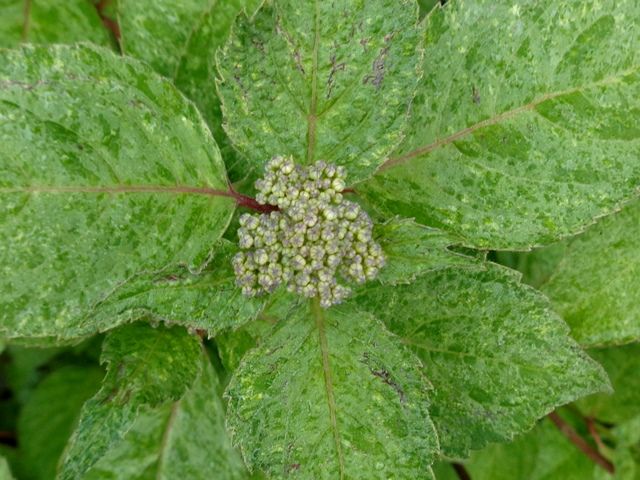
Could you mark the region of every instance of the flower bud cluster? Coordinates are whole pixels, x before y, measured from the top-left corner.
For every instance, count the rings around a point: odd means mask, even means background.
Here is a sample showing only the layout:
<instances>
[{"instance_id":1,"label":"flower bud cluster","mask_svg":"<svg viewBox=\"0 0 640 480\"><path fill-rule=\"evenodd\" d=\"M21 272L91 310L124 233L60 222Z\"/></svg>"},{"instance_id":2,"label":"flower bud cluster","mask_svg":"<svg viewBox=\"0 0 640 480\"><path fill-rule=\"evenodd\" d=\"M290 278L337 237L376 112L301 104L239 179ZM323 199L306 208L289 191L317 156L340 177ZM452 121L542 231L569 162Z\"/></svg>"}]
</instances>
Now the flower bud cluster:
<instances>
[{"instance_id":1,"label":"flower bud cluster","mask_svg":"<svg viewBox=\"0 0 640 480\"><path fill-rule=\"evenodd\" d=\"M344 168L319 162L307 167L297 165L289 158L275 157L267 164L265 177L256 182L258 203L277 206L279 210L260 215L243 214L240 219L239 245L242 250L233 259L236 280L245 295L252 296L273 291L282 284L287 284L288 290L310 298L318 296L323 308L339 303L352 291L338 282L337 276L360 283L373 279L384 264L384 256L381 248L372 238L372 223L368 216L357 204L343 199L346 173Z\"/></svg>"}]
</instances>

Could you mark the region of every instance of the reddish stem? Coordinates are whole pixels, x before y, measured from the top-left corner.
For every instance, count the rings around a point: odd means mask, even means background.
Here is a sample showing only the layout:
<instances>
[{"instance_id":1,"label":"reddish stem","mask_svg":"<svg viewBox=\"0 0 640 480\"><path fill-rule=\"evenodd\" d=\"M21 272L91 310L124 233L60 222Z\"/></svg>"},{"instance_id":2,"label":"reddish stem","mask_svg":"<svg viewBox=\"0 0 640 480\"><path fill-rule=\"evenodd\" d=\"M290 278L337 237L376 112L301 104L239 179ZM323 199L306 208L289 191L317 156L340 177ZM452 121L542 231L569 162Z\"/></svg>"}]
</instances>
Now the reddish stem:
<instances>
[{"instance_id":1,"label":"reddish stem","mask_svg":"<svg viewBox=\"0 0 640 480\"><path fill-rule=\"evenodd\" d=\"M457 463L452 463L452 466L460 480L471 480L471 476L470 475L464 466L460 463L455 462Z\"/></svg>"},{"instance_id":2,"label":"reddish stem","mask_svg":"<svg viewBox=\"0 0 640 480\"><path fill-rule=\"evenodd\" d=\"M548 416L550 420L554 423L561 433L586 455L593 461L609 473L613 474L615 471L614 465L607 459L594 449L568 424L555 412L551 412Z\"/></svg>"},{"instance_id":3,"label":"reddish stem","mask_svg":"<svg viewBox=\"0 0 640 480\"><path fill-rule=\"evenodd\" d=\"M261 213L269 213L280 209L276 206L267 204L265 205L260 203L255 199L249 196L240 193L234 190L230 184L228 192L225 192L225 196L230 196L228 197L234 198L238 206L248 208L257 211Z\"/></svg>"},{"instance_id":4,"label":"reddish stem","mask_svg":"<svg viewBox=\"0 0 640 480\"><path fill-rule=\"evenodd\" d=\"M101 0L95 4L95 7L101 20L103 24L112 34L119 43L121 38L121 34L120 29L118 23L107 15L105 11L111 0Z\"/></svg>"}]
</instances>

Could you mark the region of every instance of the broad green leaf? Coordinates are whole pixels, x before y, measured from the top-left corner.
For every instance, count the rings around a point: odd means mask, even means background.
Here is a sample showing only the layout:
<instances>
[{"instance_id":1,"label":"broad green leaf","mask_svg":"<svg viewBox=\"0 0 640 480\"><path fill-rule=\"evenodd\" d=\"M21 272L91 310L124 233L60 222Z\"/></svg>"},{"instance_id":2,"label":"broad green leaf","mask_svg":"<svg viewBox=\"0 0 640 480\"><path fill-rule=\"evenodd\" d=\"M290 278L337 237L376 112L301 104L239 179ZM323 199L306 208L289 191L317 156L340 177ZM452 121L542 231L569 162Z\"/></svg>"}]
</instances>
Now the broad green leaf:
<instances>
[{"instance_id":1,"label":"broad green leaf","mask_svg":"<svg viewBox=\"0 0 640 480\"><path fill-rule=\"evenodd\" d=\"M0 456L0 480L13 480L14 477L12 475L7 461L4 457Z\"/></svg>"},{"instance_id":2,"label":"broad green leaf","mask_svg":"<svg viewBox=\"0 0 640 480\"><path fill-rule=\"evenodd\" d=\"M420 363L373 317L348 308L321 309L315 302L310 310L298 309L292 318L280 320L269 335L247 354L236 371L226 392L229 401L227 423L250 468L263 470L272 478L296 477L306 479L424 478L431 474L429 466L437 452L437 438L428 414L428 383L420 372Z\"/></svg>"},{"instance_id":3,"label":"broad green leaf","mask_svg":"<svg viewBox=\"0 0 640 480\"><path fill-rule=\"evenodd\" d=\"M117 318L123 323L145 317L150 317L168 324L179 324L189 328L203 330L210 336L216 335L225 329L238 327L256 318L267 301L266 297L250 298L243 296L235 284L235 278L230 259L237 250L235 245L226 240L220 240L216 246L215 253L201 272L193 273L185 267L157 272L150 274L140 273L99 302L92 320L101 323Z\"/></svg>"},{"instance_id":4,"label":"broad green leaf","mask_svg":"<svg viewBox=\"0 0 640 480\"><path fill-rule=\"evenodd\" d=\"M69 442L59 479L79 479L123 439L140 414L170 405L182 398L201 374L203 368L201 346L198 338L189 334L182 328L153 328L143 323L133 323L110 332L104 341L102 360L108 368L100 391L83 406L77 428Z\"/></svg>"},{"instance_id":5,"label":"broad green leaf","mask_svg":"<svg viewBox=\"0 0 640 480\"><path fill-rule=\"evenodd\" d=\"M601 421L615 424L624 422L640 415L640 344L627 345L629 346L603 349L594 349L589 351L590 355L604 367L610 378L614 390L613 394L597 394L580 400L577 404L585 415L596 418Z\"/></svg>"},{"instance_id":6,"label":"broad green leaf","mask_svg":"<svg viewBox=\"0 0 640 480\"><path fill-rule=\"evenodd\" d=\"M474 453L465 466L473 480L587 480L596 478L598 467L574 445L554 426L550 420L545 419L530 432L523 436L518 438L512 444L492 445L479 452ZM609 475L605 478L614 478Z\"/></svg>"},{"instance_id":7,"label":"broad green leaf","mask_svg":"<svg viewBox=\"0 0 640 480\"><path fill-rule=\"evenodd\" d=\"M413 284L393 287L372 285L354 300L360 307L375 313L397 336L423 360L425 376L434 384L430 413L437 429L443 454L455 458L465 457L471 449L478 449L490 442L510 440L514 435L530 429L536 420L555 408L585 395L608 389L608 380L602 368L587 356L568 335L568 327L551 309L546 298L530 287L520 284L519 277L503 267L487 263L473 268L450 267L432 272L417 279Z\"/></svg>"},{"instance_id":8,"label":"broad green leaf","mask_svg":"<svg viewBox=\"0 0 640 480\"><path fill-rule=\"evenodd\" d=\"M189 98L195 102L212 131L223 152L223 159L232 167L234 154L222 129L222 115L215 85L217 73L215 54L227 39L233 22L241 9L252 13L259 4L259 0L188 0L177 2L173 0L119 0L118 9L121 32L121 46L126 53L146 61L161 74L174 80L177 87Z\"/></svg>"},{"instance_id":9,"label":"broad green leaf","mask_svg":"<svg viewBox=\"0 0 640 480\"><path fill-rule=\"evenodd\" d=\"M527 249L580 231L598 217L613 211L638 192L640 184L640 48L640 6L635 0L593 0L562 2L515 2L511 0L455 0L427 15L425 74L419 87L406 140L371 181L357 189L383 212L415 218L421 223L450 230L463 238L467 246L497 249Z\"/></svg>"},{"instance_id":10,"label":"broad green leaf","mask_svg":"<svg viewBox=\"0 0 640 480\"><path fill-rule=\"evenodd\" d=\"M98 13L89 0L0 0L0 47L15 47L21 42L27 42L41 44L64 43L73 43L81 41L88 41L103 45L109 45L109 38L106 30L101 23Z\"/></svg>"},{"instance_id":11,"label":"broad green leaf","mask_svg":"<svg viewBox=\"0 0 640 480\"><path fill-rule=\"evenodd\" d=\"M3 378L7 385L11 390L15 399L21 404L25 403L30 396L32 391L42 378L42 367L49 362L63 350L56 348L26 348L12 344L8 346L7 351L9 359L2 370Z\"/></svg>"},{"instance_id":12,"label":"broad green leaf","mask_svg":"<svg viewBox=\"0 0 640 480\"><path fill-rule=\"evenodd\" d=\"M18 424L18 434L20 453L20 461L29 479L48 480L55 478L58 461L73 430L83 403L98 391L103 373L98 367L65 366L56 370L45 378L34 391L21 411Z\"/></svg>"},{"instance_id":13,"label":"broad green leaf","mask_svg":"<svg viewBox=\"0 0 640 480\"><path fill-rule=\"evenodd\" d=\"M220 78L218 89L222 102L226 130L234 145L247 161L247 168L260 169L274 155L292 155L298 163L307 163L323 160L347 167L350 181L361 180L369 176L402 139L408 111L421 71L422 45L422 29L417 26L417 4L412 0L343 0L328 2L314 0L303 7L299 0L269 0L252 18L240 17L226 46L218 55Z\"/></svg>"},{"instance_id":14,"label":"broad green leaf","mask_svg":"<svg viewBox=\"0 0 640 480\"><path fill-rule=\"evenodd\" d=\"M386 265L377 278L383 284L411 283L417 277L431 271L456 265L465 266L473 266L479 263L477 259L456 252L448 249L461 241L456 237L439 230L419 225L411 220L397 218L380 225L375 225L374 236L384 250L386 258ZM369 287L365 284L364 289Z\"/></svg>"},{"instance_id":15,"label":"broad green leaf","mask_svg":"<svg viewBox=\"0 0 640 480\"><path fill-rule=\"evenodd\" d=\"M227 188L224 167L218 149L198 111L174 87L141 64L96 47L85 45L72 47L56 46L48 48L29 46L13 51L3 51L0 66L0 257L2 268L0 304L0 331L7 337L77 337L114 327L117 319L92 320L94 306L137 273L158 271L182 265L195 272L203 266L230 219L234 206L231 199L217 195Z\"/></svg>"},{"instance_id":16,"label":"broad green leaf","mask_svg":"<svg viewBox=\"0 0 640 480\"><path fill-rule=\"evenodd\" d=\"M640 340L640 279L637 273L640 269L640 251L636 242L640 235L640 202L634 201L619 212L602 220L583 234L564 243L564 254L546 283L540 287L552 300L555 309L564 317L571 327L573 336L584 346L594 346L620 344ZM540 256L544 255L546 249L542 249Z\"/></svg>"},{"instance_id":17,"label":"broad green leaf","mask_svg":"<svg viewBox=\"0 0 640 480\"><path fill-rule=\"evenodd\" d=\"M82 478L86 480L149 478L161 480L186 479L190 480L231 479L246 479L248 475L240 456L232 447L224 426L224 407L217 391L219 387L216 374L206 355L201 355L202 371L187 392L175 402L142 412L135 420L122 439L112 444L107 453Z\"/></svg>"}]
</instances>

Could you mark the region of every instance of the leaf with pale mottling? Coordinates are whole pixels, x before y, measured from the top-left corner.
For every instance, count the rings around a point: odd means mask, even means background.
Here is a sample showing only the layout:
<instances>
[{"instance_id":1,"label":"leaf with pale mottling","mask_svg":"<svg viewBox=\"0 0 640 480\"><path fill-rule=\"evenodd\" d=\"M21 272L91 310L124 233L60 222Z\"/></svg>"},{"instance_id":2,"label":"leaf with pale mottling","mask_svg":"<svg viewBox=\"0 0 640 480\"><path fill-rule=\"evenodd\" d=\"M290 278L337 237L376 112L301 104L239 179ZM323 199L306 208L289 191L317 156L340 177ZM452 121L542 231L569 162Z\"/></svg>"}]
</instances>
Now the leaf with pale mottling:
<instances>
[{"instance_id":1,"label":"leaf with pale mottling","mask_svg":"<svg viewBox=\"0 0 640 480\"><path fill-rule=\"evenodd\" d=\"M230 219L234 208L232 200L215 194L227 188L225 171L218 149L198 111L172 85L140 63L88 45L70 47L57 45L48 48L31 46L3 52L0 67L0 259L1 266L0 329L5 337L79 337L116 326L115 317L98 322L91 316L96 304L138 273L159 271L182 265L195 272L203 266Z\"/></svg>"},{"instance_id":2,"label":"leaf with pale mottling","mask_svg":"<svg viewBox=\"0 0 640 480\"><path fill-rule=\"evenodd\" d=\"M141 413L170 405L183 397L201 374L203 368L201 346L198 337L190 335L182 328L154 328L144 323L134 323L111 331L104 340L101 361L106 364L107 372L99 392L83 406L77 428L69 443L60 474L62 480L79 478L87 472L125 436Z\"/></svg>"},{"instance_id":3,"label":"leaf with pale mottling","mask_svg":"<svg viewBox=\"0 0 640 480\"><path fill-rule=\"evenodd\" d=\"M640 5L634 0L595 0L564 2L514 2L510 0L455 0L427 15L425 73L418 91L406 140L371 181L357 188L379 211L415 218L422 223L457 233L468 246L498 249L525 249L579 232L598 217L616 210L624 202L636 194L640 185L640 129L637 122L640 109Z\"/></svg>"},{"instance_id":4,"label":"leaf with pale mottling","mask_svg":"<svg viewBox=\"0 0 640 480\"><path fill-rule=\"evenodd\" d=\"M34 1L22 0L0 0L0 47L14 47L23 42L41 44L64 43L73 43L81 41L87 41L106 46L110 43L106 29L102 25L98 14L89 0L38 0Z\"/></svg>"},{"instance_id":5,"label":"leaf with pale mottling","mask_svg":"<svg viewBox=\"0 0 640 480\"><path fill-rule=\"evenodd\" d=\"M315 0L304 6L297 0L268 1L252 18L239 17L229 41L218 56L220 78L218 89L222 101L226 132L247 163L245 169L256 169L258 173L266 162L275 155L292 155L296 162L309 164L319 159L347 167L350 181L366 179L403 138L408 112L421 71L422 30L417 24L418 6L413 0L342 0L330 2Z\"/></svg>"},{"instance_id":6,"label":"leaf with pale mottling","mask_svg":"<svg viewBox=\"0 0 640 480\"><path fill-rule=\"evenodd\" d=\"M109 449L82 478L86 480L149 478L160 480L186 479L201 480L219 479L224 480L241 480L249 477L239 454L233 448L224 428L224 407L218 393L219 380L206 355L201 355L202 369L199 375L183 396L172 403L163 405L153 409L145 409L138 415L122 438L111 444Z\"/></svg>"},{"instance_id":7,"label":"leaf with pale mottling","mask_svg":"<svg viewBox=\"0 0 640 480\"><path fill-rule=\"evenodd\" d=\"M428 478L432 461L437 451L437 438L428 414L428 383L420 372L420 362L410 353L373 317L348 308L335 308L323 311L315 304L310 312L304 308L298 309L291 318L279 320L270 335L262 338L258 346L247 354L235 372L226 392L229 401L227 421L235 443L239 444L248 467L263 470L272 478L294 477L304 479Z\"/></svg>"},{"instance_id":8,"label":"leaf with pale mottling","mask_svg":"<svg viewBox=\"0 0 640 480\"><path fill-rule=\"evenodd\" d=\"M419 278L411 285L369 287L354 299L358 306L375 313L400 340L423 360L425 376L433 383L435 390L431 397L430 413L439 435L442 451L445 456L460 458L490 442L509 441L514 435L530 429L536 420L555 408L582 396L609 389L606 374L598 364L588 357L568 335L569 328L551 309L546 298L531 288L520 283L518 275L498 265L486 264L474 268L453 266L432 272Z\"/></svg>"},{"instance_id":9,"label":"leaf with pale mottling","mask_svg":"<svg viewBox=\"0 0 640 480\"><path fill-rule=\"evenodd\" d=\"M173 0L118 0L118 13L121 32L121 45L126 54L142 59L163 75L172 79L178 88L189 98L194 101L211 129L216 140L221 147L225 162L232 168L234 161L234 153L222 128L222 115L215 85L217 73L215 53L226 41L233 22L240 11L254 12L260 0L188 0L177 2Z\"/></svg>"},{"instance_id":10,"label":"leaf with pale mottling","mask_svg":"<svg viewBox=\"0 0 640 480\"><path fill-rule=\"evenodd\" d=\"M230 259L237 250L237 246L224 239L215 244L215 252L202 271L195 273L184 267L146 274L137 275L97 304L93 317L94 321L101 323L116 319L122 323L146 317L166 323L182 325L188 328L201 330L212 336L219 334L222 330L236 328L255 319L267 301L266 297L249 298L241 294L241 290L235 285L235 278Z\"/></svg>"}]
</instances>

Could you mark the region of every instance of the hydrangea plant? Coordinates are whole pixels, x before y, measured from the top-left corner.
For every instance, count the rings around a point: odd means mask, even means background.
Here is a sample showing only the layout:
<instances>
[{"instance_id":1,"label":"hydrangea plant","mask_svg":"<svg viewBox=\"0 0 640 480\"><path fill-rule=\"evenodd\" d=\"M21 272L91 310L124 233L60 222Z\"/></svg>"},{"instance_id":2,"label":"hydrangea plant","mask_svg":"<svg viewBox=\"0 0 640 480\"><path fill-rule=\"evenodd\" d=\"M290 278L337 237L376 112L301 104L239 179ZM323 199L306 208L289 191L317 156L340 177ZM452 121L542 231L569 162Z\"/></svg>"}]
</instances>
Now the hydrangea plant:
<instances>
[{"instance_id":1,"label":"hydrangea plant","mask_svg":"<svg viewBox=\"0 0 640 480\"><path fill-rule=\"evenodd\" d=\"M535 479L636 478L640 467L638 356L637 236L640 154L640 6L633 0L528 1L301 0L0 0L0 363L0 479L202 479L289 478L312 479Z\"/></svg>"}]
</instances>

